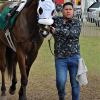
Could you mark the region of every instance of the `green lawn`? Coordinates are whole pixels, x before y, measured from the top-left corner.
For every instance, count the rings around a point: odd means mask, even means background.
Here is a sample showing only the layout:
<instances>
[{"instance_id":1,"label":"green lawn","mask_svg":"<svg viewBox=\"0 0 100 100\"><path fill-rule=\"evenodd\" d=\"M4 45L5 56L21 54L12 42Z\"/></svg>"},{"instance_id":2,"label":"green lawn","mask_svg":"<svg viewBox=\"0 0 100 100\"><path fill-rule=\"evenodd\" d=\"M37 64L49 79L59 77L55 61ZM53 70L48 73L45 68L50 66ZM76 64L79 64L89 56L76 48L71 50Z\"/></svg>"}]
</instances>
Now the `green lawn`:
<instances>
[{"instance_id":1,"label":"green lawn","mask_svg":"<svg viewBox=\"0 0 100 100\"><path fill-rule=\"evenodd\" d=\"M84 58L86 63L89 70L94 72L95 73L99 73L100 71L100 37L81 37L80 39L81 49L81 53Z\"/></svg>"}]
</instances>

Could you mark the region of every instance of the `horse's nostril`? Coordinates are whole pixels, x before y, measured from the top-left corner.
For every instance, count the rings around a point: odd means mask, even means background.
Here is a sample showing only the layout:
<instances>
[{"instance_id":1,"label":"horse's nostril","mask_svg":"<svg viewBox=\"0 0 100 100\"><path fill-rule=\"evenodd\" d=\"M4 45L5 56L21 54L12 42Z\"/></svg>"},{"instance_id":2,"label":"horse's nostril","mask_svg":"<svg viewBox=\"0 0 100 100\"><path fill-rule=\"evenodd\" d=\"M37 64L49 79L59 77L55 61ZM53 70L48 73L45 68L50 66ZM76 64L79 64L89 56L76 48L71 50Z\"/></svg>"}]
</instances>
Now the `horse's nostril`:
<instances>
[{"instance_id":1,"label":"horse's nostril","mask_svg":"<svg viewBox=\"0 0 100 100\"><path fill-rule=\"evenodd\" d=\"M43 10L40 6L39 11L40 16L43 12Z\"/></svg>"}]
</instances>

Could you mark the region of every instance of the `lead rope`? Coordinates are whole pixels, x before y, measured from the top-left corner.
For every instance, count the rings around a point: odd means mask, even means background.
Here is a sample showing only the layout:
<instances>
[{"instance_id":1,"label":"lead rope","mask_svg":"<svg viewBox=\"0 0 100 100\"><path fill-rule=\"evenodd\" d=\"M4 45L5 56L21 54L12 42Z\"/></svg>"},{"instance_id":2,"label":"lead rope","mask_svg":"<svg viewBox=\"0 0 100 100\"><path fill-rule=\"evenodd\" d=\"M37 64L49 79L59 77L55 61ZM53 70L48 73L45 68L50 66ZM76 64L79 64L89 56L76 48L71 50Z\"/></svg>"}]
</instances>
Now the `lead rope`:
<instances>
[{"instance_id":1,"label":"lead rope","mask_svg":"<svg viewBox=\"0 0 100 100\"><path fill-rule=\"evenodd\" d=\"M48 43L50 51L53 56L55 56L55 55L52 50L51 47L51 40L53 36L51 36L49 40L48 38Z\"/></svg>"}]
</instances>

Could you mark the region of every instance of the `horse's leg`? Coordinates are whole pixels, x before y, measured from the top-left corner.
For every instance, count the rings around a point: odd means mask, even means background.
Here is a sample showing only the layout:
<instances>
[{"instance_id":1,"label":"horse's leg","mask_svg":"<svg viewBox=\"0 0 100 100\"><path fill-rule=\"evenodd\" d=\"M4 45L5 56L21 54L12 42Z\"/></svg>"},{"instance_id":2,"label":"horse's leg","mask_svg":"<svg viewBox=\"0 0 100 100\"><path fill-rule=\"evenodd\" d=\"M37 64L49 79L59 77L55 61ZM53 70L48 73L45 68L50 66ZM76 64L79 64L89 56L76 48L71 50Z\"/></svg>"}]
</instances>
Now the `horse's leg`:
<instances>
[{"instance_id":1,"label":"horse's leg","mask_svg":"<svg viewBox=\"0 0 100 100\"><path fill-rule=\"evenodd\" d=\"M16 70L17 58L16 54L11 48L7 47L6 48L6 54L5 55L6 59L6 63L8 74L11 78L12 75L12 85L11 85L9 90L10 94L14 94L14 93L16 89L16 85L17 81L16 76Z\"/></svg>"},{"instance_id":2,"label":"horse's leg","mask_svg":"<svg viewBox=\"0 0 100 100\"><path fill-rule=\"evenodd\" d=\"M14 54L13 58L14 56L13 60L15 61L12 62L13 66L13 72L12 83L10 87L9 92L11 95L14 95L16 88L17 79L16 76L16 69L17 59L15 58L16 56Z\"/></svg>"},{"instance_id":3,"label":"horse's leg","mask_svg":"<svg viewBox=\"0 0 100 100\"><path fill-rule=\"evenodd\" d=\"M39 34L38 39L37 41L33 41L32 47L33 46L29 54L28 55L26 62L27 67L26 70L27 75L28 77L31 66L35 60L38 54L38 50L39 50L43 42L43 37L42 39L40 35Z\"/></svg>"},{"instance_id":4,"label":"horse's leg","mask_svg":"<svg viewBox=\"0 0 100 100\"><path fill-rule=\"evenodd\" d=\"M20 50L17 50L17 55L19 66L20 71L21 75L21 86L19 92L19 100L27 100L26 95L26 88L28 81L26 71L26 66L25 61L26 57L24 53Z\"/></svg>"},{"instance_id":5,"label":"horse's leg","mask_svg":"<svg viewBox=\"0 0 100 100\"><path fill-rule=\"evenodd\" d=\"M11 95L14 95L16 88L17 79L16 76L16 66L14 66L13 72L12 83L10 87L9 92Z\"/></svg>"},{"instance_id":6,"label":"horse's leg","mask_svg":"<svg viewBox=\"0 0 100 100\"><path fill-rule=\"evenodd\" d=\"M31 52L28 56L28 57L26 61L27 69L26 67L27 78L29 76L29 72L32 64L35 60L37 56L38 52Z\"/></svg>"},{"instance_id":7,"label":"horse's leg","mask_svg":"<svg viewBox=\"0 0 100 100\"><path fill-rule=\"evenodd\" d=\"M1 95L4 96L6 95L6 91L5 80L5 69L6 65L5 60L5 50L6 50L4 45L0 42L0 68L2 77L2 81L1 90L2 91Z\"/></svg>"},{"instance_id":8,"label":"horse's leg","mask_svg":"<svg viewBox=\"0 0 100 100\"><path fill-rule=\"evenodd\" d=\"M6 92L5 79L5 67L4 70L1 70L2 79L2 83L1 90L2 91L1 96L6 96Z\"/></svg>"}]
</instances>

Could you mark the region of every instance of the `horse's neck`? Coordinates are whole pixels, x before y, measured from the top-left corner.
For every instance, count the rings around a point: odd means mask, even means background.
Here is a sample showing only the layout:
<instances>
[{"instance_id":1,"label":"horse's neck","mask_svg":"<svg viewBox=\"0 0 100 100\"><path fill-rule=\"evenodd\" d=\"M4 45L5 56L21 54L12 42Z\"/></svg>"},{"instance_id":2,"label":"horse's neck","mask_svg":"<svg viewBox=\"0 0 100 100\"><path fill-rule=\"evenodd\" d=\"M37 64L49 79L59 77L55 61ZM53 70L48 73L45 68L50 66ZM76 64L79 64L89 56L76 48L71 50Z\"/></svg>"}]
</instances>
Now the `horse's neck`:
<instances>
[{"instance_id":1,"label":"horse's neck","mask_svg":"<svg viewBox=\"0 0 100 100\"><path fill-rule=\"evenodd\" d=\"M38 34L38 29L39 31L37 24L37 3L34 3L34 1L31 5L25 8L24 8L19 17L18 23L19 22L22 29L20 29L24 32L22 33L27 35L27 37L28 37L32 36L36 34Z\"/></svg>"},{"instance_id":2,"label":"horse's neck","mask_svg":"<svg viewBox=\"0 0 100 100\"><path fill-rule=\"evenodd\" d=\"M32 4L28 7L26 9L26 16L27 22L29 27L27 27L31 30L29 31L33 31L34 29L38 29L34 27L37 27L37 3L32 2Z\"/></svg>"},{"instance_id":3,"label":"horse's neck","mask_svg":"<svg viewBox=\"0 0 100 100\"><path fill-rule=\"evenodd\" d=\"M17 20L13 31L15 35L16 41L19 42L25 42L27 40L31 40L29 39L33 40L31 39L36 37L34 36L37 36L39 33L39 28L37 24L37 7L33 2L33 6L32 3L29 7L25 7L19 15Z\"/></svg>"}]
</instances>

